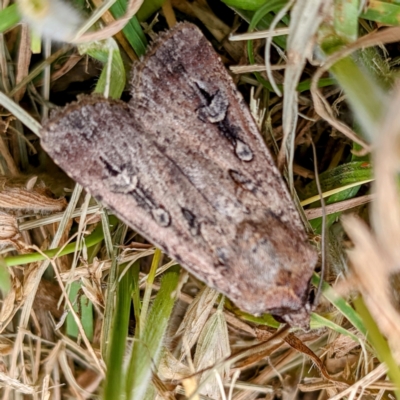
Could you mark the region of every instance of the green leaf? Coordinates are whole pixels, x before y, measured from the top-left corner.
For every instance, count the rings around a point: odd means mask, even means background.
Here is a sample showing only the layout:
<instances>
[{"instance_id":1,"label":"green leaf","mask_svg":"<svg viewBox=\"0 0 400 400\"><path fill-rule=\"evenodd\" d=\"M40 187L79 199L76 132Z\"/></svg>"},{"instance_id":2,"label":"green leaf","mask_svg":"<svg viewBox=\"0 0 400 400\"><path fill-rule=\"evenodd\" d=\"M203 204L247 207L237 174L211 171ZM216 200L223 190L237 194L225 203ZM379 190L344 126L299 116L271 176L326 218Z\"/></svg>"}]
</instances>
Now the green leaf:
<instances>
[{"instance_id":1,"label":"green leaf","mask_svg":"<svg viewBox=\"0 0 400 400\"><path fill-rule=\"evenodd\" d=\"M358 36L358 24L359 0L336 0L334 3L334 28L336 33L348 43L352 42L356 40Z\"/></svg>"},{"instance_id":2,"label":"green leaf","mask_svg":"<svg viewBox=\"0 0 400 400\"><path fill-rule=\"evenodd\" d=\"M391 25L396 26L400 25L400 5L392 3L396 2L389 2L383 1L372 0L368 1L368 7L365 13L361 13L360 18L362 18L380 23L387 25Z\"/></svg>"}]
</instances>

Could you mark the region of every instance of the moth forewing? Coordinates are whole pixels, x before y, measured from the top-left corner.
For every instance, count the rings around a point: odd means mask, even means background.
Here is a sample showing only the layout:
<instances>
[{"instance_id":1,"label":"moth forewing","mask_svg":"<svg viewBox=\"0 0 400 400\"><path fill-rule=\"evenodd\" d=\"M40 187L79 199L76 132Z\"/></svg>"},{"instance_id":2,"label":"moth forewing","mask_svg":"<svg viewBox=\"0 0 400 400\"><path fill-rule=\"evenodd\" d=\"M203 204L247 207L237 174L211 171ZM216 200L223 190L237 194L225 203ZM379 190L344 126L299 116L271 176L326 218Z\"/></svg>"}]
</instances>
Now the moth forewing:
<instances>
[{"instance_id":1,"label":"moth forewing","mask_svg":"<svg viewBox=\"0 0 400 400\"><path fill-rule=\"evenodd\" d=\"M228 296L242 309L254 314L271 312L294 324L306 326L308 322L307 298L310 279L316 263L316 251L308 244L304 228L286 187L260 135L249 111L218 56L196 26L184 23L161 35L155 42L142 62L133 67L132 98L128 105L94 96L84 97L67 107L47 123L43 130L42 144L51 157L70 175L115 212L126 223L179 262L200 279Z\"/></svg>"}]
</instances>

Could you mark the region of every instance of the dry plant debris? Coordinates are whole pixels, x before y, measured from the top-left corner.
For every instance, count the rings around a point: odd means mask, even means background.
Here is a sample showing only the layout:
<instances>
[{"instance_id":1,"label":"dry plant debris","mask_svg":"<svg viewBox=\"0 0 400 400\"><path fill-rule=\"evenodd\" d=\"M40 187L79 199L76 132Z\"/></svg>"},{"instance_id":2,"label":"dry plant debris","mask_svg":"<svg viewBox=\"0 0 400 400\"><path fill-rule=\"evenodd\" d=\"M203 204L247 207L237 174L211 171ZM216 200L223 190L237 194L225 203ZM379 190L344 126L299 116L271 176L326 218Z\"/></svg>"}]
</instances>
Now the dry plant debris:
<instances>
[{"instance_id":1,"label":"dry plant debris","mask_svg":"<svg viewBox=\"0 0 400 400\"><path fill-rule=\"evenodd\" d=\"M31 398L36 399L235 399L400 399L400 297L399 293L400 227L399 179L400 165L400 87L398 83L400 5L392 1L318 0L217 0L118 1L4 0L0 14L0 99L1 107L0 138L0 293L0 394L3 399ZM125 98L124 89L130 64L144 54L149 40L178 21L188 20L198 25L212 42L249 103L263 137L279 163L312 241L326 260L323 271L320 264L313 280L315 294L322 279L322 295L312 317L309 333L281 325L269 315L255 317L241 313L228 301L190 276L118 220L71 181L45 156L37 136L41 123L53 108L74 100L78 94L95 92Z\"/></svg>"}]
</instances>

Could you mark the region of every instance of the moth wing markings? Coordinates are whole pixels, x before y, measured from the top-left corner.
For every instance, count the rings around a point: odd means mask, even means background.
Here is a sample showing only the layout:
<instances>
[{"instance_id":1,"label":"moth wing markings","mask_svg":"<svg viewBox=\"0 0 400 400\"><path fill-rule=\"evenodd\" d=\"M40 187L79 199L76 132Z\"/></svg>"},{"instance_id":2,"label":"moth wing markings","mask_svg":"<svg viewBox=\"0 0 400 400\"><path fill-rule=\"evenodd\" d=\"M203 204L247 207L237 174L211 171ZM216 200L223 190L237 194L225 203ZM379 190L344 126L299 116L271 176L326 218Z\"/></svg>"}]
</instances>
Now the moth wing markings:
<instances>
[{"instance_id":1,"label":"moth wing markings","mask_svg":"<svg viewBox=\"0 0 400 400\"><path fill-rule=\"evenodd\" d=\"M146 128L169 133L161 135L168 138L171 143L194 143L198 151L207 155L225 170L239 171L245 179L252 182L255 189L251 195L266 212L272 212L277 215L284 221L296 227L300 236L304 237L302 223L286 188L267 148L259 133L256 125L240 94L219 58L197 27L189 24L180 24L175 30L174 34L167 34L154 44L152 49L136 69L133 81L131 106ZM198 118L198 111L204 104L195 89L196 84L212 95L222 91L224 97L229 98L230 104L226 111L226 121L236 132L237 140L233 149L231 143L221 135L221 123L206 124ZM247 148L251 150L252 155L250 163L237 157L236 152ZM175 117L167 120L161 117L164 113ZM207 59L207 73L204 72L204 59ZM178 90L180 102L176 102L176 90ZM203 133L199 138L198 131Z\"/></svg>"},{"instance_id":2,"label":"moth wing markings","mask_svg":"<svg viewBox=\"0 0 400 400\"><path fill-rule=\"evenodd\" d=\"M66 109L65 113L49 125L44 127L42 144L45 149L72 178L85 187L94 197L100 197L103 203L115 212L118 217L153 243L178 260L184 260L184 266L188 267L197 276L211 285L215 286L215 256L207 243L184 226L188 222L182 216L182 208L189 205L192 210L206 210L206 214L213 215L212 206L203 199L201 206L196 202L202 197L192 194L194 189L183 173L177 176L176 171L171 171L172 164L149 141L149 136L138 127L127 109L117 102L111 102L98 98L96 104L90 103L91 98L85 98L89 103L80 108L73 105ZM158 224L147 210L140 206L131 193L116 192L106 177L109 172L104 160L113 165L137 160L137 185L157 199L168 198L168 191L174 193L174 202L169 203L167 208L171 216L171 225L165 228ZM82 131L73 123L78 119L82 122L81 126L88 124L88 115L99 123L91 127L93 144L81 135ZM196 215L202 229L203 223L210 232L215 232L214 224L218 221L205 221L201 215ZM116 145L121 136L130 145L122 148ZM107 124L102 124L104 114L109 118ZM169 181L170 176L175 176L175 182ZM190 202L185 194L190 192ZM69 136L69 141L65 141L65 136ZM104 144L99 147L96 142ZM224 238L223 232L219 232Z\"/></svg>"},{"instance_id":3,"label":"moth wing markings","mask_svg":"<svg viewBox=\"0 0 400 400\"><path fill-rule=\"evenodd\" d=\"M206 210L206 214L213 215L214 211L204 200L200 206L196 201L202 197L193 194L193 187L184 182L185 177L169 171L166 159L155 151L156 147L146 143L148 136L132 123L132 118L127 110L119 104L99 99L95 104L85 104L82 108L70 106L63 115L44 129L42 144L49 154L56 158L60 166L76 181L86 187L93 196L101 198L103 203L114 211L119 218L176 259L184 261L184 266L189 267L194 274L211 285L215 287L215 257L211 249L201 239L198 235L187 234L187 228L180 225L183 220L178 218L182 212L180 204L188 206L194 210ZM168 197L168 191L176 193L174 203L168 205L173 225L163 230L147 210L140 206L132 195L121 191L116 193L107 176L110 172L107 163L114 167L116 173L120 172L119 164L125 164L132 159L138 161L137 169L138 183L146 192L152 191L155 198ZM90 141L82 133L83 127L87 126L89 116L98 122L92 126ZM122 148L116 144L122 133L122 139L130 144ZM109 118L107 124L101 124L105 115ZM175 176L175 183L165 178ZM212 224L208 224L211 232L215 231ZM189 201L184 195L190 192ZM195 216L203 223L201 215ZM78 119L81 123L78 127L75 123ZM65 136L69 136L69 142L65 141ZM223 232L218 232L223 239ZM102 142L102 146L95 145Z\"/></svg>"},{"instance_id":4,"label":"moth wing markings","mask_svg":"<svg viewBox=\"0 0 400 400\"><path fill-rule=\"evenodd\" d=\"M250 113L218 57L198 29L190 25L180 25L175 32L154 45L152 50L135 72L133 81L131 106L136 117L150 134L154 134L171 157L180 156L178 162L186 166L185 173L189 175L201 170L205 175L197 177L197 185L203 184L202 189L209 199L214 197L214 206L219 198L233 208L227 211L232 220L228 234L229 250L235 249L236 263L228 270L230 276L222 277L224 270L220 270L216 287L226 293L244 309L256 311L261 291L269 292L264 305L282 309L300 309L304 303L304 297L316 260L315 252L305 242L306 236L299 216L280 175ZM244 260L250 263L251 255L241 256L245 249L240 233L240 223L250 226L249 235L254 237L261 232L267 240L259 259L265 265L240 265ZM273 241L267 239L276 233L271 231L277 218L280 225L277 235L288 247L287 252L298 253L297 259L289 260L288 265L284 266L285 256L281 254L281 260L272 260L266 248ZM212 101L217 95L222 97L220 104L224 105L223 97L230 98L223 121L217 119L224 113L212 113ZM220 174L216 186L207 174L213 163ZM238 290L236 282L241 279L249 284L249 291ZM226 217L221 219L221 226L228 226L229 221ZM190 157L194 152L197 156L192 161L194 167L190 169ZM237 140L235 147L229 139L229 135ZM288 278L284 285L280 285L283 275ZM210 110L203 110L208 99ZM292 276L284 272L296 271ZM203 72L206 59L207 73ZM250 210L250 215L246 214L245 209ZM300 282L295 288L296 278ZM232 253L227 259L233 260ZM259 304L258 311L264 306ZM264 238L258 238L260 244ZM246 152L251 155L246 158Z\"/></svg>"}]
</instances>

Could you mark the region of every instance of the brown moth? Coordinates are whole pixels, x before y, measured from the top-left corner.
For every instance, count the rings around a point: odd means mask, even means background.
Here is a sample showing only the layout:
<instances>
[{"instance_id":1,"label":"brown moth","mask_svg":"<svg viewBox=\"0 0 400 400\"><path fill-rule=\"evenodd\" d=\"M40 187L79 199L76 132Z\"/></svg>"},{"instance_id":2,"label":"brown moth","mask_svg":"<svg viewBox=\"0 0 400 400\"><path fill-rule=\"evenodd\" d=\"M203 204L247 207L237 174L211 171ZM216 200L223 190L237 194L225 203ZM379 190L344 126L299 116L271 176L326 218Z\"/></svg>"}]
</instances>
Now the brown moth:
<instances>
[{"instance_id":1,"label":"brown moth","mask_svg":"<svg viewBox=\"0 0 400 400\"><path fill-rule=\"evenodd\" d=\"M307 300L310 280L317 258L315 250L308 244L304 228L286 187L244 101L214 50L198 28L191 24L181 23L159 37L143 60L134 67L131 88L132 98L128 104L89 95L67 106L49 120L42 130L42 146L61 168L116 214L123 221L165 252L202 281L228 296L241 309L252 314L271 313L292 324L307 326L309 318Z\"/></svg>"}]
</instances>

